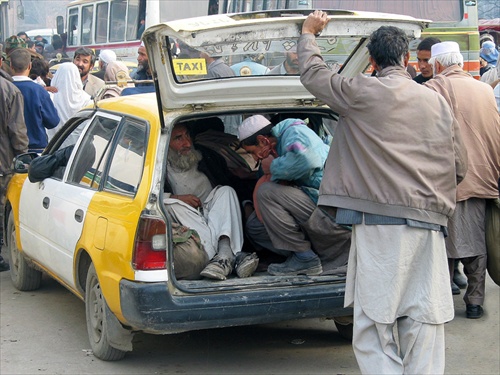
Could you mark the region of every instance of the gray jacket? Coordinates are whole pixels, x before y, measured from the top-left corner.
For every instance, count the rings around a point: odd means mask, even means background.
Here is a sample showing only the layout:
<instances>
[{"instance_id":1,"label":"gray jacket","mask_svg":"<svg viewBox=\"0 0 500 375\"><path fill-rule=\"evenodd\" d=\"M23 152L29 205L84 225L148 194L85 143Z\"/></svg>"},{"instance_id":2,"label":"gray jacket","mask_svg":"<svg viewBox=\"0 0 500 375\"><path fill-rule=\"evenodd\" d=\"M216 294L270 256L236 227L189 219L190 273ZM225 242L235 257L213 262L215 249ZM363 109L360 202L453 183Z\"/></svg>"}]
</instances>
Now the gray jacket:
<instances>
[{"instance_id":1,"label":"gray jacket","mask_svg":"<svg viewBox=\"0 0 500 375\"><path fill-rule=\"evenodd\" d=\"M446 226L448 218L452 215L456 203L455 198L457 182L463 180L467 167L467 155L458 129L458 124L445 100L439 95L413 81L404 67L389 67L381 71L377 77L370 77L360 74L353 78L345 78L329 70L321 56L313 35L304 33L299 39L298 50L301 81L308 90L339 114L340 118L326 164L320 191L319 205L338 207L373 214L414 220Z\"/></svg>"}]
</instances>

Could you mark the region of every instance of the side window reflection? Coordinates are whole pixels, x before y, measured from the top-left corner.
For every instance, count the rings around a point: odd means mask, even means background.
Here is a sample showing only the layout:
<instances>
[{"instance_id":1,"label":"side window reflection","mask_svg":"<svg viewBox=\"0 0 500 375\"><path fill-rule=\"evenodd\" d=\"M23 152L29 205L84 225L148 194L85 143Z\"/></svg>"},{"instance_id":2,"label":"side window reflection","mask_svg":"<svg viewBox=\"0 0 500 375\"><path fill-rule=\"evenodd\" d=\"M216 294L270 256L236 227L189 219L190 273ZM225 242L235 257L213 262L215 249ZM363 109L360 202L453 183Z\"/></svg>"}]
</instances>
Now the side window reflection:
<instances>
[{"instance_id":1,"label":"side window reflection","mask_svg":"<svg viewBox=\"0 0 500 375\"><path fill-rule=\"evenodd\" d=\"M98 189L112 138L118 126L119 122L113 119L97 116L93 120L78 149L68 177L68 182L71 182L90 187L94 189Z\"/></svg>"},{"instance_id":2,"label":"side window reflection","mask_svg":"<svg viewBox=\"0 0 500 375\"><path fill-rule=\"evenodd\" d=\"M113 153L109 170L104 187L105 190L115 191L122 193L135 194L139 186L142 176L146 147L146 125L129 119L125 119L122 128L117 137L117 142Z\"/></svg>"}]
</instances>

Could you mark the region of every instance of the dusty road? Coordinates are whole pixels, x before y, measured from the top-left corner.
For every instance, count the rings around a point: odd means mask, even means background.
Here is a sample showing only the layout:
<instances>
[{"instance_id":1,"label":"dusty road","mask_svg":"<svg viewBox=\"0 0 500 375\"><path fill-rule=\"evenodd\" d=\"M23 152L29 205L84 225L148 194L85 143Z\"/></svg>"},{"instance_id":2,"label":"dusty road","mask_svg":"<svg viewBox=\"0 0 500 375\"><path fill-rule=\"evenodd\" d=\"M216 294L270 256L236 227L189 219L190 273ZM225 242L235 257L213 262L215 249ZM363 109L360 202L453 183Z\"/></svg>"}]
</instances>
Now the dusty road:
<instances>
[{"instance_id":1,"label":"dusty road","mask_svg":"<svg viewBox=\"0 0 500 375\"><path fill-rule=\"evenodd\" d=\"M34 292L19 292L11 285L9 272L2 272L0 276L0 369L1 375L14 374L231 374L354 374L359 372L350 344L338 335L332 321L306 320L275 324L199 331L166 336L158 336L139 334L134 338L134 352L128 354L123 361L110 363L98 360L90 352L86 330L84 304L56 282L44 276L42 288ZM461 296L455 296L456 319L446 325L446 351L447 359L446 374L500 374L499 288L488 278L486 291L485 316L477 320L465 319L465 306Z\"/></svg>"}]
</instances>

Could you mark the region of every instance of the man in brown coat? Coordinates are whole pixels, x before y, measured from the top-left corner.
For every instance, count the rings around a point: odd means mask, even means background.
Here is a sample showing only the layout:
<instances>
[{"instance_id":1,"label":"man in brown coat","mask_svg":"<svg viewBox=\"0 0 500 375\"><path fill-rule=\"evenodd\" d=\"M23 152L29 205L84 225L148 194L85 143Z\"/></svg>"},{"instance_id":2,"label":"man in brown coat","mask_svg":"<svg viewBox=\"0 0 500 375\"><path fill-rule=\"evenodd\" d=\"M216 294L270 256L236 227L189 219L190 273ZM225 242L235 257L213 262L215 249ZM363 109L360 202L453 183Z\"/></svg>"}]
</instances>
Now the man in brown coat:
<instances>
[{"instance_id":1,"label":"man in brown coat","mask_svg":"<svg viewBox=\"0 0 500 375\"><path fill-rule=\"evenodd\" d=\"M4 221L3 216L5 200L5 192L9 181L11 177L10 169L10 165L14 156L27 151L28 147L28 139L26 126L24 120L23 110L24 106L23 96L17 87L11 83L11 77L1 69L0 70L0 97L3 98L3 103L0 107L0 151L0 190L0 241L3 246L3 225ZM0 272L10 269L0 254ZM0 57L2 54L2 47L0 44ZM0 68L2 65L2 61L0 58Z\"/></svg>"},{"instance_id":2,"label":"man in brown coat","mask_svg":"<svg viewBox=\"0 0 500 375\"><path fill-rule=\"evenodd\" d=\"M498 179L500 175L500 118L497 111L494 94L490 85L476 80L462 69L463 59L457 42L442 42L432 46L430 62L434 69L434 78L424 84L443 95L451 107L459 123L460 129L468 154L468 171L463 181L457 188L457 207L449 222L449 235L446 239L446 247L449 260L451 279L453 279L454 259L460 259L464 266L464 270L468 280L468 285L464 297L467 318L475 319L481 317L483 313L486 267L487 262L485 238L485 218L486 200L498 197Z\"/></svg>"}]
</instances>

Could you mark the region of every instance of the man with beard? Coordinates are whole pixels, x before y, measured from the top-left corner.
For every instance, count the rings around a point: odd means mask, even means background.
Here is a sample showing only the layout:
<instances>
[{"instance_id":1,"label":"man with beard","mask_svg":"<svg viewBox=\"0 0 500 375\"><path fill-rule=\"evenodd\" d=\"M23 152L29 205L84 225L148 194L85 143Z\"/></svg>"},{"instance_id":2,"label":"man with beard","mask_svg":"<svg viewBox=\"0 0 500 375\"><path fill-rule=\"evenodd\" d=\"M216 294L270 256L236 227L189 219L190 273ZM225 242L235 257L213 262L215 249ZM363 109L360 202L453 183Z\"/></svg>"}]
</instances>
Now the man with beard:
<instances>
[{"instance_id":1,"label":"man with beard","mask_svg":"<svg viewBox=\"0 0 500 375\"><path fill-rule=\"evenodd\" d=\"M146 49L143 42L141 44L138 50L137 60L138 64L137 70L131 74L131 78L135 81L140 81L153 80L151 70L149 65L149 61ZM143 82L145 83L136 82L134 87L126 88L121 92L121 96L125 96L130 95L143 93L154 92L155 90L153 82Z\"/></svg>"},{"instance_id":2,"label":"man with beard","mask_svg":"<svg viewBox=\"0 0 500 375\"><path fill-rule=\"evenodd\" d=\"M466 304L466 318L477 319L483 316L483 305L485 297L485 286L487 262L487 254L485 238L486 206L487 200L498 198L498 179L500 175L500 120L491 86L475 79L463 70L463 57L457 42L448 41L432 45L430 62L433 66L434 78L425 84L429 88L441 94L446 100L454 112L467 150L469 168L463 181L456 189L456 208L448 223L449 235L446 239L446 243L451 281L454 276L454 263L458 258L463 264L468 286L463 298Z\"/></svg>"},{"instance_id":3,"label":"man with beard","mask_svg":"<svg viewBox=\"0 0 500 375\"><path fill-rule=\"evenodd\" d=\"M139 46L137 60L138 64L136 72L132 76L133 79L138 81L147 80L152 80L152 76L149 64L149 61L146 49L143 43ZM136 86L153 86L152 81L147 83L136 83Z\"/></svg>"},{"instance_id":4,"label":"man with beard","mask_svg":"<svg viewBox=\"0 0 500 375\"><path fill-rule=\"evenodd\" d=\"M229 186L214 186L213 180L209 179L210 173L205 167L201 153L193 148L193 144L187 127L181 124L174 127L171 135L168 155L166 191L164 202L168 211L177 222L197 231L206 252L211 260L202 272L201 276L217 280L224 280L232 273L233 269L240 278L251 276L257 267L258 259L255 253L251 254L242 252L243 234L241 212L236 192Z\"/></svg>"},{"instance_id":5,"label":"man with beard","mask_svg":"<svg viewBox=\"0 0 500 375\"><path fill-rule=\"evenodd\" d=\"M267 74L270 75L298 75L299 73L298 56L295 48L290 51L285 53L285 61L281 64L277 66L270 70Z\"/></svg>"},{"instance_id":6,"label":"man with beard","mask_svg":"<svg viewBox=\"0 0 500 375\"><path fill-rule=\"evenodd\" d=\"M90 73L94 66L96 59L96 57L92 49L84 47L76 49L74 56L73 63L77 66L82 80L84 91L88 93L93 99L99 91L105 84L103 80L91 74Z\"/></svg>"}]
</instances>

